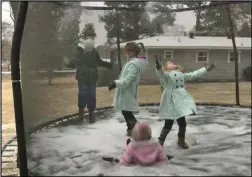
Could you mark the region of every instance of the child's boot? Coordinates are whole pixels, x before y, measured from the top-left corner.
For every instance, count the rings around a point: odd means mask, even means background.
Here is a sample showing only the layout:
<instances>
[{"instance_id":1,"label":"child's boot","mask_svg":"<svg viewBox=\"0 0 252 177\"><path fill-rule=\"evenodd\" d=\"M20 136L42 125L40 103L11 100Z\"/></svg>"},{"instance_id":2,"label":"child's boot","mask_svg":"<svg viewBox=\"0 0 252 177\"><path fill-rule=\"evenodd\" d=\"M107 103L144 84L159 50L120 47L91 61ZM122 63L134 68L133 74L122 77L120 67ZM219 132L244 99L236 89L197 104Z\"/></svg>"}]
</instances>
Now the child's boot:
<instances>
[{"instance_id":1,"label":"child's boot","mask_svg":"<svg viewBox=\"0 0 252 177\"><path fill-rule=\"evenodd\" d=\"M178 143L177 141L178 146L182 148L183 149L188 149L189 147L187 143L185 141L185 133L178 133Z\"/></svg>"},{"instance_id":2,"label":"child's boot","mask_svg":"<svg viewBox=\"0 0 252 177\"><path fill-rule=\"evenodd\" d=\"M163 146L164 143L166 138L169 133L171 129L167 129L163 128L158 139L159 139L159 143Z\"/></svg>"},{"instance_id":3,"label":"child's boot","mask_svg":"<svg viewBox=\"0 0 252 177\"><path fill-rule=\"evenodd\" d=\"M89 110L89 123L95 123L95 119L94 110Z\"/></svg>"},{"instance_id":4,"label":"child's boot","mask_svg":"<svg viewBox=\"0 0 252 177\"><path fill-rule=\"evenodd\" d=\"M83 120L84 118L84 109L86 108L79 108L79 118L77 119Z\"/></svg>"},{"instance_id":5,"label":"child's boot","mask_svg":"<svg viewBox=\"0 0 252 177\"><path fill-rule=\"evenodd\" d=\"M128 126L127 131L127 136L131 136L130 137L132 136L132 132L135 125L137 121L136 119L131 119L133 120L128 120L127 123L127 128Z\"/></svg>"}]
</instances>

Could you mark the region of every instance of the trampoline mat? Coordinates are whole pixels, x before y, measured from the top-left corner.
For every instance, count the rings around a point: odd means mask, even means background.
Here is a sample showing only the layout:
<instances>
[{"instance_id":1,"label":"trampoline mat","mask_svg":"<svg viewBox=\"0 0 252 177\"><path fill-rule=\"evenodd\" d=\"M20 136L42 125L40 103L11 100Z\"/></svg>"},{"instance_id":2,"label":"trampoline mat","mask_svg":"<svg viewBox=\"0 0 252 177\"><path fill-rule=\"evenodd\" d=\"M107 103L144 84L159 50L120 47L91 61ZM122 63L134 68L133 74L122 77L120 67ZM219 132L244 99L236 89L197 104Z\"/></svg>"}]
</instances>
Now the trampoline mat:
<instances>
[{"instance_id":1,"label":"trampoline mat","mask_svg":"<svg viewBox=\"0 0 252 177\"><path fill-rule=\"evenodd\" d=\"M126 126L122 119L122 115L109 110L105 111L97 116L103 116L102 119L91 125L82 123L53 127L42 131L32 136L28 144L27 152L29 171L36 175L79 176L85 176L102 174L106 176L116 175L119 176L148 176L153 175L157 176L164 175L198 175L207 176L224 175L251 176L251 109L214 106L198 106L198 115L187 117L187 135L186 140L191 147L187 150L182 150L176 146L178 126L174 124L172 131L167 137L164 147L167 153L175 157L167 164L159 164L149 167L134 166L128 167L112 164L101 159L102 156L109 156L120 157L125 147L126 141ZM152 129L153 137L158 137L164 123L163 121L158 121L158 107L153 106L143 107L140 113L136 115L138 119L149 123Z\"/></svg>"}]
</instances>

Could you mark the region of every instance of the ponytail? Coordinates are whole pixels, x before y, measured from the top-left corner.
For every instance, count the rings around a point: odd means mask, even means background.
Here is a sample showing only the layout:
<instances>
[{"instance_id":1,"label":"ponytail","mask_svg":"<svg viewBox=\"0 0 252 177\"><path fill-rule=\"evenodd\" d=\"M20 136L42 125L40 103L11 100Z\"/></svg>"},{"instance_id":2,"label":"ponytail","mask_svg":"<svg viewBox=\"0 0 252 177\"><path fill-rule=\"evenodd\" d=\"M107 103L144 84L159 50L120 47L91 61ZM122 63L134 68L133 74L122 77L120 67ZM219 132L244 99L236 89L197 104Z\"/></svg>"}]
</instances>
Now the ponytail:
<instances>
[{"instance_id":1,"label":"ponytail","mask_svg":"<svg viewBox=\"0 0 252 177\"><path fill-rule=\"evenodd\" d=\"M145 48L143 43L139 42L141 43L138 43L138 44L143 52L145 52Z\"/></svg>"}]
</instances>

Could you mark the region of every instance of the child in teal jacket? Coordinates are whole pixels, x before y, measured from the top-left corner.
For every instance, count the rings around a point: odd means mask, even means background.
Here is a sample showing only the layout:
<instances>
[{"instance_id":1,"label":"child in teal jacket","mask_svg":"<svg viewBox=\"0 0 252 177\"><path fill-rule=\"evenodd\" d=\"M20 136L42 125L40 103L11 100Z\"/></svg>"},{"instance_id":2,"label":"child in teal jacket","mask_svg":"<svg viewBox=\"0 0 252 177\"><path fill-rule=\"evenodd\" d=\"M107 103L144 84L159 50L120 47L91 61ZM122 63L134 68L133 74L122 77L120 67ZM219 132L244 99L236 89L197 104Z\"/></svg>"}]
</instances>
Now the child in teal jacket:
<instances>
[{"instance_id":1,"label":"child in teal jacket","mask_svg":"<svg viewBox=\"0 0 252 177\"><path fill-rule=\"evenodd\" d=\"M186 122L185 117L192 114L196 114L196 106L195 102L189 93L185 90L184 85L186 81L195 79L203 75L214 68L216 66L213 64L207 65L195 71L187 73L184 73L183 70L173 63L169 61L163 70L163 68L158 59L156 59L156 71L162 85L163 89L162 97L160 102L159 115L161 120L165 120L165 123L159 137L160 144L163 145L165 140L173 125L174 120L176 120L179 126L178 139L178 146L184 149L190 148L185 141L186 126Z\"/></svg>"},{"instance_id":2,"label":"child in teal jacket","mask_svg":"<svg viewBox=\"0 0 252 177\"><path fill-rule=\"evenodd\" d=\"M113 102L114 108L116 112L122 112L123 115L127 125L127 135L130 136L133 129L137 121L133 113L135 112L139 112L139 107L137 101L137 97L138 87L140 79L140 75L145 69L148 63L145 57L138 57L138 55L141 51L141 48L144 52L144 45L141 43L138 44L134 42L130 42L126 44L125 48L126 54L129 58L129 60L124 66L120 74L119 79L112 82L110 84L108 88L111 92L111 90L116 88Z\"/></svg>"}]
</instances>

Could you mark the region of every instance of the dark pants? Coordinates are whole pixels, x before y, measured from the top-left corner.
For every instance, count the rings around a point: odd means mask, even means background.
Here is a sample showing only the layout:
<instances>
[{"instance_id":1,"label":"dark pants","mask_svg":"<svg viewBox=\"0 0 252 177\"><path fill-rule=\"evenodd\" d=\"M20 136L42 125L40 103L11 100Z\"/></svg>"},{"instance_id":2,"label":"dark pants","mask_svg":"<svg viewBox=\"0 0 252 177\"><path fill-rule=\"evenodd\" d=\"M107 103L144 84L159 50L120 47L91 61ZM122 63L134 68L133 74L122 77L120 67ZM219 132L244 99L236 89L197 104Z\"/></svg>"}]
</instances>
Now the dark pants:
<instances>
[{"instance_id":1,"label":"dark pants","mask_svg":"<svg viewBox=\"0 0 252 177\"><path fill-rule=\"evenodd\" d=\"M166 122L165 123L159 138L160 141L163 142L165 141L166 137L172 128L174 121L175 120L168 119L164 121ZM180 117L182 118L177 119L177 121L179 128L178 137L184 138L185 137L186 129L186 122L185 117Z\"/></svg>"},{"instance_id":2,"label":"dark pants","mask_svg":"<svg viewBox=\"0 0 252 177\"><path fill-rule=\"evenodd\" d=\"M78 83L79 92L78 95L78 104L79 108L85 108L87 106L88 109L90 110L94 110L96 107L96 85L94 84L90 85Z\"/></svg>"},{"instance_id":3,"label":"dark pants","mask_svg":"<svg viewBox=\"0 0 252 177\"><path fill-rule=\"evenodd\" d=\"M135 117L132 112L128 111L124 111L123 109L122 113L126 122L128 130L132 130L134 127L137 121Z\"/></svg>"},{"instance_id":4,"label":"dark pants","mask_svg":"<svg viewBox=\"0 0 252 177\"><path fill-rule=\"evenodd\" d=\"M185 134L186 128L186 122L185 117L180 117L182 118L177 119L177 122L179 127L179 131L178 135L182 135L181 136ZM165 123L164 128L167 129L171 130L174 122L174 120L168 120L170 119L166 120L165 119Z\"/></svg>"}]
</instances>

